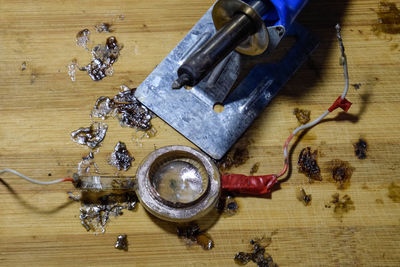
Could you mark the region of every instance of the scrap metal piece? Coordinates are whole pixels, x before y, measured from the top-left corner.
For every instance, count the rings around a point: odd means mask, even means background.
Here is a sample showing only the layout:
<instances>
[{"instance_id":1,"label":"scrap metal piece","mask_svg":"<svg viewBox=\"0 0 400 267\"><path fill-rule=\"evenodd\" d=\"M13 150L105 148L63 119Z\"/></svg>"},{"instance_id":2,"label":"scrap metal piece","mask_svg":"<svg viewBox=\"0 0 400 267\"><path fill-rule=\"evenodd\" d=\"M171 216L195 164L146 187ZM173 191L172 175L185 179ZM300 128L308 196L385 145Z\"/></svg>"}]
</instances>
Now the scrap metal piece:
<instances>
[{"instance_id":1,"label":"scrap metal piece","mask_svg":"<svg viewBox=\"0 0 400 267\"><path fill-rule=\"evenodd\" d=\"M84 196L83 194L81 199L82 205L80 209L80 218L82 226L88 231L100 232L104 233L106 229L106 226L110 219L110 217L116 217L122 215L124 209L130 210L134 210L138 202L138 199L136 195L133 191L129 191L121 194L112 193L93 199L88 200L87 193Z\"/></svg>"},{"instance_id":2,"label":"scrap metal piece","mask_svg":"<svg viewBox=\"0 0 400 267\"><path fill-rule=\"evenodd\" d=\"M313 180L317 180L322 181L321 172L317 162L318 151L316 150L312 152L310 147L308 147L303 149L302 150L299 155L298 162L298 168L299 172L303 173L308 177L310 182Z\"/></svg>"},{"instance_id":3,"label":"scrap metal piece","mask_svg":"<svg viewBox=\"0 0 400 267\"><path fill-rule=\"evenodd\" d=\"M88 127L84 128L80 128L76 130L71 133L71 140L77 143L82 145L86 145L90 148L95 148L100 145L100 144L103 140L105 138L108 127L108 125L102 122L94 122L93 124Z\"/></svg>"},{"instance_id":4,"label":"scrap metal piece","mask_svg":"<svg viewBox=\"0 0 400 267\"><path fill-rule=\"evenodd\" d=\"M76 59L73 59L69 65L67 66L68 70L68 74L72 82L73 82L77 79L75 77L76 73L76 70L80 68L79 67Z\"/></svg>"},{"instance_id":5,"label":"scrap metal piece","mask_svg":"<svg viewBox=\"0 0 400 267\"><path fill-rule=\"evenodd\" d=\"M355 156L356 155L358 159L366 159L367 157L367 150L368 146L366 141L360 138L358 142L354 144L353 144L355 152Z\"/></svg>"},{"instance_id":6,"label":"scrap metal piece","mask_svg":"<svg viewBox=\"0 0 400 267\"><path fill-rule=\"evenodd\" d=\"M239 206L236 200L233 196L229 195L227 196L221 196L217 205L217 207L216 207L219 213L224 215L227 216L231 216L235 215L238 211L239 210Z\"/></svg>"},{"instance_id":7,"label":"scrap metal piece","mask_svg":"<svg viewBox=\"0 0 400 267\"><path fill-rule=\"evenodd\" d=\"M100 44L94 47L91 52L92 56L92 61L86 66L79 69L82 71L87 71L92 80L97 81L102 80L104 77L113 75L113 65L117 60L119 56L122 46L118 44L117 39L113 36L107 38L106 44Z\"/></svg>"},{"instance_id":8,"label":"scrap metal piece","mask_svg":"<svg viewBox=\"0 0 400 267\"><path fill-rule=\"evenodd\" d=\"M113 99L103 96L99 97L96 102L91 113L91 116L99 118L106 119L111 116L112 117L117 117L122 127L129 127L138 129L144 131L148 131L149 135L156 134L154 129L151 131L152 128L151 119L155 117L153 113L142 104L138 101L134 94L136 89L136 88L131 89L125 85L121 85L122 91L115 95Z\"/></svg>"},{"instance_id":9,"label":"scrap metal piece","mask_svg":"<svg viewBox=\"0 0 400 267\"><path fill-rule=\"evenodd\" d=\"M153 116L151 112L148 108L138 101L138 100L135 96L136 89L130 89L126 87L125 90L116 95L113 100L116 105L117 114L121 126L128 127L137 128L141 130L149 130L151 127L151 120Z\"/></svg>"},{"instance_id":10,"label":"scrap metal piece","mask_svg":"<svg viewBox=\"0 0 400 267\"><path fill-rule=\"evenodd\" d=\"M116 249L128 251L128 243L127 236L126 234L122 234L117 237L117 240L115 246Z\"/></svg>"},{"instance_id":11,"label":"scrap metal piece","mask_svg":"<svg viewBox=\"0 0 400 267\"><path fill-rule=\"evenodd\" d=\"M92 230L96 232L100 230L104 234L106 225L109 220L110 216L114 216L114 217L122 215L122 210L123 208L119 205L108 205L88 204L84 204L80 209L80 217L81 223L86 230L88 231Z\"/></svg>"},{"instance_id":12,"label":"scrap metal piece","mask_svg":"<svg viewBox=\"0 0 400 267\"><path fill-rule=\"evenodd\" d=\"M113 100L112 100L108 97L102 96L97 99L95 104L91 113L91 116L105 120L106 119L113 114L115 110L115 106Z\"/></svg>"},{"instance_id":13,"label":"scrap metal piece","mask_svg":"<svg viewBox=\"0 0 400 267\"><path fill-rule=\"evenodd\" d=\"M87 45L89 41L89 37L91 32L87 29L82 29L84 30L79 31L76 36L76 45L79 46L84 47L82 48L87 48Z\"/></svg>"},{"instance_id":14,"label":"scrap metal piece","mask_svg":"<svg viewBox=\"0 0 400 267\"><path fill-rule=\"evenodd\" d=\"M235 255L234 260L237 264L244 265L251 261L255 262L258 266L267 267L275 267L279 266L273 261L272 256L267 253L266 252L265 248L270 245L271 241L272 242L271 238L267 238L263 237L264 238L255 239L250 241L250 243L253 247L253 253L239 252Z\"/></svg>"},{"instance_id":15,"label":"scrap metal piece","mask_svg":"<svg viewBox=\"0 0 400 267\"><path fill-rule=\"evenodd\" d=\"M90 153L86 156L82 157L82 160L78 163L78 167L77 170L79 175L86 174L90 172L91 172L93 166L93 168L95 173L99 173L99 169L98 166L94 160L94 153L92 152L88 152Z\"/></svg>"},{"instance_id":16,"label":"scrap metal piece","mask_svg":"<svg viewBox=\"0 0 400 267\"><path fill-rule=\"evenodd\" d=\"M27 62L25 61L23 61L20 68L22 72L23 71L26 70L27 66Z\"/></svg>"},{"instance_id":17,"label":"scrap metal piece","mask_svg":"<svg viewBox=\"0 0 400 267\"><path fill-rule=\"evenodd\" d=\"M108 23L102 23L95 25L95 28L96 32L100 33L103 32L111 32L115 31L111 28L112 26L112 24Z\"/></svg>"},{"instance_id":18,"label":"scrap metal piece","mask_svg":"<svg viewBox=\"0 0 400 267\"><path fill-rule=\"evenodd\" d=\"M122 170L126 171L130 168L132 163L131 163L134 159L129 152L126 147L125 143L119 141L116 145L114 149L114 152L112 152L109 161L110 165L116 167L119 171Z\"/></svg>"},{"instance_id":19,"label":"scrap metal piece","mask_svg":"<svg viewBox=\"0 0 400 267\"><path fill-rule=\"evenodd\" d=\"M191 245L195 243L199 244L203 249L208 250L212 249L214 247L214 243L211 237L207 232L201 231L199 225L195 223L192 223L188 225L181 225L177 227L177 236L185 240L187 245Z\"/></svg>"},{"instance_id":20,"label":"scrap metal piece","mask_svg":"<svg viewBox=\"0 0 400 267\"><path fill-rule=\"evenodd\" d=\"M350 181L352 174L355 169L355 168L350 165L349 162L340 160L338 159L335 159L329 162L332 180L337 184L337 188L342 190L346 188L350 185Z\"/></svg>"},{"instance_id":21,"label":"scrap metal piece","mask_svg":"<svg viewBox=\"0 0 400 267\"><path fill-rule=\"evenodd\" d=\"M305 206L307 206L311 204L312 197L311 194L307 194L303 188L299 189L296 195L297 199L302 202Z\"/></svg>"}]
</instances>

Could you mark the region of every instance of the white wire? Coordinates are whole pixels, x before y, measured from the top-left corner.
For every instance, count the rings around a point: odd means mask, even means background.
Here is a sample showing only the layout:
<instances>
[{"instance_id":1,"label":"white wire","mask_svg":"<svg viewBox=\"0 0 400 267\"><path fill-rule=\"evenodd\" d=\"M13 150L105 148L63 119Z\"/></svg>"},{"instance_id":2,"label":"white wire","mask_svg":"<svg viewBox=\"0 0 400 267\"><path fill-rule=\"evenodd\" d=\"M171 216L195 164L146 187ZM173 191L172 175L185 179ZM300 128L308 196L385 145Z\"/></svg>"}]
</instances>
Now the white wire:
<instances>
[{"instance_id":1,"label":"white wire","mask_svg":"<svg viewBox=\"0 0 400 267\"><path fill-rule=\"evenodd\" d=\"M11 169L5 168L7 169L0 170L0 174L7 172L11 173L32 183L44 185L47 185L59 183L64 181L64 179L63 178L51 181L41 181L33 179L22 174L12 169Z\"/></svg>"},{"instance_id":2,"label":"white wire","mask_svg":"<svg viewBox=\"0 0 400 267\"><path fill-rule=\"evenodd\" d=\"M341 97L343 99L345 98L348 92L349 87L348 68L347 64L347 60L344 49L343 41L341 35L341 28L339 24L337 24L335 28L336 28L337 32L337 38L339 42L339 45L341 53L341 58L343 66L345 82L345 86L342 94ZM312 127L317 124L327 116L330 112L329 110L326 110L320 117L313 121L307 124L301 126L297 128L292 132L293 136L295 136L298 132L308 128Z\"/></svg>"},{"instance_id":3,"label":"white wire","mask_svg":"<svg viewBox=\"0 0 400 267\"><path fill-rule=\"evenodd\" d=\"M320 117L313 121L307 124L303 125L299 127L293 131L293 135L296 135L298 132L307 128L309 128L317 124L330 113L327 109Z\"/></svg>"},{"instance_id":4,"label":"white wire","mask_svg":"<svg viewBox=\"0 0 400 267\"><path fill-rule=\"evenodd\" d=\"M337 32L337 36L336 34L338 40L341 53L341 63L343 66L344 71L345 87L341 97L343 100L347 94L349 87L348 69L347 62L347 58L345 54L345 50L341 34L341 27L338 23L335 27Z\"/></svg>"}]
</instances>

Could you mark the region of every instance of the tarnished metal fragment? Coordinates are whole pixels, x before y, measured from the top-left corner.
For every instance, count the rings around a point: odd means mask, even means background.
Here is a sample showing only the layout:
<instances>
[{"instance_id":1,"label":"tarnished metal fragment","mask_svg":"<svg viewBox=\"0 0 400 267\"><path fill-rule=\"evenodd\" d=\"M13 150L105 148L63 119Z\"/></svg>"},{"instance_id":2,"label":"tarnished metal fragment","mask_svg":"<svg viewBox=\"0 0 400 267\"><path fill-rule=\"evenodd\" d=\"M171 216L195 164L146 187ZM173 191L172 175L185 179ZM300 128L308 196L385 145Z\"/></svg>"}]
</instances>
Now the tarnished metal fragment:
<instances>
[{"instance_id":1,"label":"tarnished metal fragment","mask_svg":"<svg viewBox=\"0 0 400 267\"><path fill-rule=\"evenodd\" d=\"M136 89L131 89L123 84L121 87L122 91L119 93L112 99L103 96L97 99L91 114L94 117L105 119L109 117L117 117L120 122L120 126L135 128L140 130L147 131L152 129L151 120L155 115L137 100L137 99L134 95ZM152 132L148 133L152 135Z\"/></svg>"},{"instance_id":2,"label":"tarnished metal fragment","mask_svg":"<svg viewBox=\"0 0 400 267\"><path fill-rule=\"evenodd\" d=\"M76 36L76 45L79 46L84 47L82 48L87 48L87 45L89 41L90 31L91 30L86 29L82 29L84 30L79 31Z\"/></svg>"},{"instance_id":3,"label":"tarnished metal fragment","mask_svg":"<svg viewBox=\"0 0 400 267\"><path fill-rule=\"evenodd\" d=\"M355 169L355 168L351 166L349 162L340 160L339 159L335 159L329 162L332 181L336 183L338 189L343 190L341 189L345 189L350 186L350 181L352 174Z\"/></svg>"},{"instance_id":4,"label":"tarnished metal fragment","mask_svg":"<svg viewBox=\"0 0 400 267\"><path fill-rule=\"evenodd\" d=\"M305 206L307 206L311 204L312 198L311 194L307 194L303 188L302 188L298 190L296 196L298 200L302 202Z\"/></svg>"},{"instance_id":5,"label":"tarnished metal fragment","mask_svg":"<svg viewBox=\"0 0 400 267\"><path fill-rule=\"evenodd\" d=\"M201 231L199 225L194 223L192 223L188 225L182 225L177 227L177 231L178 237L182 238L186 243L187 245L191 245L195 243L199 244L203 249L208 250L212 249L214 247L214 243L210 235L203 231Z\"/></svg>"},{"instance_id":6,"label":"tarnished metal fragment","mask_svg":"<svg viewBox=\"0 0 400 267\"><path fill-rule=\"evenodd\" d=\"M253 247L253 252L249 253L243 252L239 252L235 255L234 259L237 264L244 265L251 261L255 262L258 266L267 267L275 267L279 266L273 261L272 256L267 253L266 254L265 248L270 245L271 241L271 238L267 238L263 237L263 238L251 240L250 243Z\"/></svg>"},{"instance_id":7,"label":"tarnished metal fragment","mask_svg":"<svg viewBox=\"0 0 400 267\"><path fill-rule=\"evenodd\" d=\"M150 121L153 117L153 114L144 105L140 103L134 95L136 89L124 88L126 89L114 97L114 102L116 105L117 115L121 125L122 126L137 128L141 130L148 130L152 127Z\"/></svg>"},{"instance_id":8,"label":"tarnished metal fragment","mask_svg":"<svg viewBox=\"0 0 400 267\"><path fill-rule=\"evenodd\" d=\"M312 152L310 147L308 147L301 150L298 160L298 168L299 172L303 173L308 177L310 182L313 180L317 180L322 181L321 172L317 162L318 151L316 150Z\"/></svg>"},{"instance_id":9,"label":"tarnished metal fragment","mask_svg":"<svg viewBox=\"0 0 400 267\"><path fill-rule=\"evenodd\" d=\"M112 65L116 62L119 56L122 46L118 44L117 39L112 36L106 39L106 44L100 44L95 46L91 51L92 55L92 61L86 66L79 70L86 71L89 75L94 81L98 81L102 79L107 76L113 76L113 69Z\"/></svg>"},{"instance_id":10,"label":"tarnished metal fragment","mask_svg":"<svg viewBox=\"0 0 400 267\"><path fill-rule=\"evenodd\" d=\"M239 206L236 200L233 196L229 195L228 196L224 195L222 196L221 196L217 205L217 209L220 214L227 216L231 216L235 215L238 211L239 210Z\"/></svg>"},{"instance_id":11,"label":"tarnished metal fragment","mask_svg":"<svg viewBox=\"0 0 400 267\"><path fill-rule=\"evenodd\" d=\"M117 237L117 240L115 246L116 249L123 250L127 251L128 249L128 243L127 236L126 234L122 234Z\"/></svg>"}]
</instances>

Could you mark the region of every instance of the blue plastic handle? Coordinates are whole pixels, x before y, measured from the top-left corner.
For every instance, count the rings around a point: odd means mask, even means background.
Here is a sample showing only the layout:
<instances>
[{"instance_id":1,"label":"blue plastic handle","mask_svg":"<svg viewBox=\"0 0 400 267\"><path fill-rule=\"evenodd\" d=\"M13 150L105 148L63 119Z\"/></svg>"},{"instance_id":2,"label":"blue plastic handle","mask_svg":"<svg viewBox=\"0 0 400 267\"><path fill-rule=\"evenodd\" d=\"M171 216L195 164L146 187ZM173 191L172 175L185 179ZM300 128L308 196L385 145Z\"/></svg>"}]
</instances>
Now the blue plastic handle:
<instances>
[{"instance_id":1,"label":"blue plastic handle","mask_svg":"<svg viewBox=\"0 0 400 267\"><path fill-rule=\"evenodd\" d=\"M269 26L281 25L285 27L286 31L288 31L290 27L300 12L304 7L307 4L308 0L261 0L268 6L268 10L266 14L260 14L262 17L266 25ZM249 3L255 0L244 0L244 2Z\"/></svg>"}]
</instances>

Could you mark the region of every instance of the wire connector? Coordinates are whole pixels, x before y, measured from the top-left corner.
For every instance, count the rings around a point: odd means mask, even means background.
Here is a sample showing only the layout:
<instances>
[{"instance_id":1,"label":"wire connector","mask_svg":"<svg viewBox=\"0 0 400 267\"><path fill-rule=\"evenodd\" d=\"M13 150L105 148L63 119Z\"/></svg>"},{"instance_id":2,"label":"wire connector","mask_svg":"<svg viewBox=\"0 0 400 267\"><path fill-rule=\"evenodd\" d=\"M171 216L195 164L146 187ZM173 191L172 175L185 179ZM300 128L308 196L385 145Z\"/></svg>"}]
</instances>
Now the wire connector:
<instances>
[{"instance_id":1,"label":"wire connector","mask_svg":"<svg viewBox=\"0 0 400 267\"><path fill-rule=\"evenodd\" d=\"M342 96L339 96L336 100L332 105L332 106L328 108L328 111L331 112L338 108L340 108L344 110L346 112L348 111L352 104L352 103L345 98L342 98Z\"/></svg>"}]
</instances>

